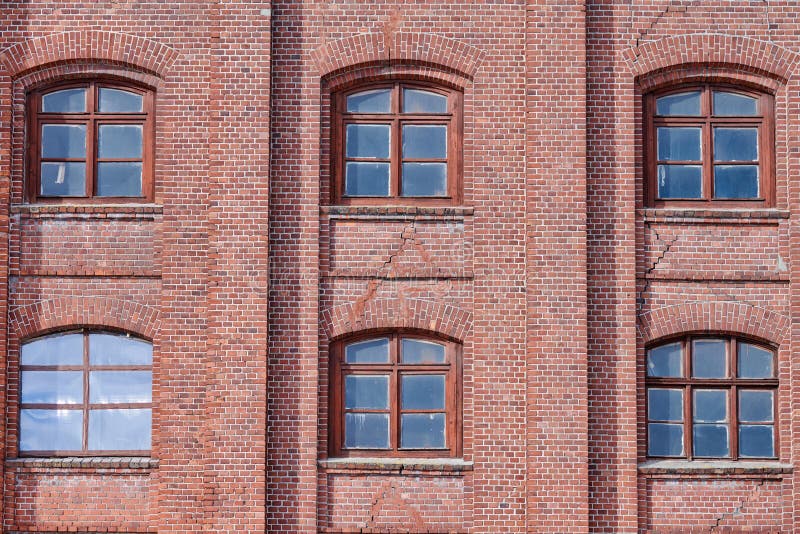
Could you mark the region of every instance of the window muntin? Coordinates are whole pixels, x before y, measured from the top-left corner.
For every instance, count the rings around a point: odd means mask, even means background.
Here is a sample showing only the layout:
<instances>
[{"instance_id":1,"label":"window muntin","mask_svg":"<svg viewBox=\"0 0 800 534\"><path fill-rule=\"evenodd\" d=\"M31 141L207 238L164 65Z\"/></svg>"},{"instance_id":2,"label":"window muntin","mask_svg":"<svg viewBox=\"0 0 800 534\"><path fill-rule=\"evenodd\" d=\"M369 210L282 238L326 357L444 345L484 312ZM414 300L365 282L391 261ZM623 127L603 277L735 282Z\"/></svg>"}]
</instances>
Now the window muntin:
<instances>
[{"instance_id":1,"label":"window muntin","mask_svg":"<svg viewBox=\"0 0 800 534\"><path fill-rule=\"evenodd\" d=\"M773 149L773 100L771 95L730 87L709 84L647 95L645 115L647 156L646 161L648 203L656 206L667 205L736 205L767 206L772 205L774 194Z\"/></svg>"},{"instance_id":2,"label":"window muntin","mask_svg":"<svg viewBox=\"0 0 800 534\"><path fill-rule=\"evenodd\" d=\"M337 95L335 101L335 129L338 140L335 144L334 189L335 201L346 204L384 204L389 198L395 203L408 204L425 203L446 204L460 201L460 140L461 136L460 93L440 88L395 82L377 87L361 88Z\"/></svg>"},{"instance_id":3,"label":"window muntin","mask_svg":"<svg viewBox=\"0 0 800 534\"><path fill-rule=\"evenodd\" d=\"M24 343L20 353L20 370L19 453L24 456L108 455L148 455L151 444L152 391L152 345L146 341L117 333L82 330L43 336Z\"/></svg>"},{"instance_id":4,"label":"window muntin","mask_svg":"<svg viewBox=\"0 0 800 534\"><path fill-rule=\"evenodd\" d=\"M136 199L152 201L153 96L151 92L134 87L116 85L99 81L91 81L43 89L29 95L30 139L29 178L26 192L29 200L50 201L67 198L73 201L115 201Z\"/></svg>"},{"instance_id":5,"label":"window muntin","mask_svg":"<svg viewBox=\"0 0 800 534\"><path fill-rule=\"evenodd\" d=\"M777 457L777 428L775 419L778 383L774 350L757 343L733 337L691 336L649 348L646 357L647 456L695 459L715 458L736 459Z\"/></svg>"},{"instance_id":6,"label":"window muntin","mask_svg":"<svg viewBox=\"0 0 800 534\"><path fill-rule=\"evenodd\" d=\"M393 333L338 342L332 345L332 377L330 442L332 456L454 457L461 454L460 423L460 347L455 343L412 335Z\"/></svg>"}]
</instances>

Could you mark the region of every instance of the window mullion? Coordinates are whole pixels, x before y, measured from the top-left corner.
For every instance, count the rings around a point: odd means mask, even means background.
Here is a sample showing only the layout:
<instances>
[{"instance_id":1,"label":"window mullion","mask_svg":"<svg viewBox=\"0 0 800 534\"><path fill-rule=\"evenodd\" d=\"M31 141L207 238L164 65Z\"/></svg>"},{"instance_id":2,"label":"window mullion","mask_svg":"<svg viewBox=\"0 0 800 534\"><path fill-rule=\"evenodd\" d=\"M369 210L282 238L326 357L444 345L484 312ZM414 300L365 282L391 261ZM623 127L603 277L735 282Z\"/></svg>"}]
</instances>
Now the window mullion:
<instances>
[{"instance_id":1,"label":"window mullion","mask_svg":"<svg viewBox=\"0 0 800 534\"><path fill-rule=\"evenodd\" d=\"M687 385L684 391L685 396L684 403L684 441L686 449L686 456L690 461L693 457L693 428L694 424L693 419L693 393L691 385Z\"/></svg>"},{"instance_id":2,"label":"window mullion","mask_svg":"<svg viewBox=\"0 0 800 534\"><path fill-rule=\"evenodd\" d=\"M83 336L83 425L82 448L83 452L88 451L88 437L89 415L89 393L89 336L88 332L84 331Z\"/></svg>"}]
</instances>

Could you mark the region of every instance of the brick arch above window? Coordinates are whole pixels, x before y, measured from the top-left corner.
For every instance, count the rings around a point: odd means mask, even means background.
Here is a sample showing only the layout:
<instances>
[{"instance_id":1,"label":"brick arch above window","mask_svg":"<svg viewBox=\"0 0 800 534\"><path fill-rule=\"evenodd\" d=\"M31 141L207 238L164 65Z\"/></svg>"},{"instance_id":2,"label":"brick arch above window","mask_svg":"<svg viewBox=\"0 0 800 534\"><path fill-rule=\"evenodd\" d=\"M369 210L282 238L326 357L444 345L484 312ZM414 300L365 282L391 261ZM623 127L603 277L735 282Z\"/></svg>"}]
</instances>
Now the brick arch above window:
<instances>
[{"instance_id":1,"label":"brick arch above window","mask_svg":"<svg viewBox=\"0 0 800 534\"><path fill-rule=\"evenodd\" d=\"M659 308L640 315L637 322L638 335L644 344L690 332L726 332L761 339L779 346L783 344L788 336L791 324L790 318L763 308L744 303L726 301L724 302L692 302Z\"/></svg>"},{"instance_id":2,"label":"brick arch above window","mask_svg":"<svg viewBox=\"0 0 800 534\"><path fill-rule=\"evenodd\" d=\"M156 337L161 325L160 311L156 308L141 303L114 298L70 296L41 301L24 306L12 308L9 313L9 333L18 339L25 339L49 332L79 326L96 326L100 328L110 328L130 332L150 340Z\"/></svg>"},{"instance_id":3,"label":"brick arch above window","mask_svg":"<svg viewBox=\"0 0 800 534\"><path fill-rule=\"evenodd\" d=\"M389 63L409 63L447 70L470 79L475 76L485 56L484 51L465 42L435 34L408 32L398 32L388 35L381 33L369 33L354 35L325 43L312 52L312 56L317 65L320 76L325 77L344 71L360 68L366 65L385 65Z\"/></svg>"},{"instance_id":4,"label":"brick arch above window","mask_svg":"<svg viewBox=\"0 0 800 534\"><path fill-rule=\"evenodd\" d=\"M628 48L622 52L622 58L629 67L634 77L641 79L648 75L666 71L674 70L683 65L701 65L713 70L721 66L728 66L726 70L771 77L783 82L789 79L800 61L800 54L769 42L741 36L721 34L698 33L667 37ZM650 90L652 86L642 90Z\"/></svg>"},{"instance_id":5,"label":"brick arch above window","mask_svg":"<svg viewBox=\"0 0 800 534\"><path fill-rule=\"evenodd\" d=\"M99 62L131 68L155 75L163 79L180 54L176 50L160 42L138 36L116 32L91 31L71 31L46 35L17 43L0 52L0 63L11 77L15 78L51 65L87 61Z\"/></svg>"},{"instance_id":6,"label":"brick arch above window","mask_svg":"<svg viewBox=\"0 0 800 534\"><path fill-rule=\"evenodd\" d=\"M327 339L336 339L362 331L398 329L406 329L431 332L458 341L463 341L468 335L472 327L472 314L464 309L454 306L421 299L377 299L365 303L360 301L355 303L336 306L325 310L321 314L321 325Z\"/></svg>"}]
</instances>

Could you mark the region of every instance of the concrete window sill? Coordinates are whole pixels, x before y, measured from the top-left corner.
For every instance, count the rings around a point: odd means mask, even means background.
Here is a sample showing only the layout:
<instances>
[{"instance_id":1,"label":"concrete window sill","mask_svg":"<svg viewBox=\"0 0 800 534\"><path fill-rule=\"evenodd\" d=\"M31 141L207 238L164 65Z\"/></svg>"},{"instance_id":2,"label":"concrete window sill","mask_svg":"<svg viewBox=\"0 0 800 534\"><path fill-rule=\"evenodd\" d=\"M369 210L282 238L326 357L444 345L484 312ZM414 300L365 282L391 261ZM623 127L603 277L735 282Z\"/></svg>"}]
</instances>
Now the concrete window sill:
<instances>
[{"instance_id":1,"label":"concrete window sill","mask_svg":"<svg viewBox=\"0 0 800 534\"><path fill-rule=\"evenodd\" d=\"M460 475L473 470L473 462L460 459L412 458L335 458L335 459L318 460L319 467L328 473L393 474L422 474L445 475Z\"/></svg>"},{"instance_id":2,"label":"concrete window sill","mask_svg":"<svg viewBox=\"0 0 800 534\"><path fill-rule=\"evenodd\" d=\"M17 458L7 459L5 463L7 469L40 469L53 470L76 469L88 469L93 470L100 469L123 470L152 470L158 467L158 459L146 457L67 457L31 458Z\"/></svg>"},{"instance_id":3,"label":"concrete window sill","mask_svg":"<svg viewBox=\"0 0 800 534\"><path fill-rule=\"evenodd\" d=\"M650 475L710 475L714 476L745 475L781 475L793 472L793 465L774 461L727 461L723 460L705 461L669 460L653 460L639 464L638 469L639 473Z\"/></svg>"}]
</instances>

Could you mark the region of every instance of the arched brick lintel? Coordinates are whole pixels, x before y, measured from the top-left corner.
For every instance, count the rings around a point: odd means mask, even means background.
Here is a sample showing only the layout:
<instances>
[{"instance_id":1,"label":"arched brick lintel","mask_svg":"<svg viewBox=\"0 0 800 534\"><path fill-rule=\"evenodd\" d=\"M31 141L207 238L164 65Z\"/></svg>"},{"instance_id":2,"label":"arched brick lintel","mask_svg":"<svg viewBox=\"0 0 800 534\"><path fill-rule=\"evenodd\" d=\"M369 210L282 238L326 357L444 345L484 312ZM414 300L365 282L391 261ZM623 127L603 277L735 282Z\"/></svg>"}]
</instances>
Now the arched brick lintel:
<instances>
[{"instance_id":1,"label":"arched brick lintel","mask_svg":"<svg viewBox=\"0 0 800 534\"><path fill-rule=\"evenodd\" d=\"M161 322L159 309L138 303L119 299L100 297L84 297L74 296L41 301L12 309L9 315L9 332L18 339L25 339L44 332L76 326L91 326L115 328L138 334L151 340L155 338L159 330Z\"/></svg>"},{"instance_id":2,"label":"arched brick lintel","mask_svg":"<svg viewBox=\"0 0 800 534\"><path fill-rule=\"evenodd\" d=\"M147 72L163 78L179 55L177 51L166 45L144 37L116 32L91 31L71 31L46 35L29 39L15 44L0 52L0 62L10 76L15 78L50 65L86 61L119 65Z\"/></svg>"},{"instance_id":3,"label":"arched brick lintel","mask_svg":"<svg viewBox=\"0 0 800 534\"><path fill-rule=\"evenodd\" d=\"M683 65L703 65L724 67L728 69L740 69L776 79L783 83L790 79L800 59L800 54L766 41L734 35L705 33L697 33L666 37L655 41L648 42L623 50L623 57L635 78L648 77L655 73L677 69Z\"/></svg>"},{"instance_id":4,"label":"arched brick lintel","mask_svg":"<svg viewBox=\"0 0 800 534\"><path fill-rule=\"evenodd\" d=\"M475 76L485 55L482 50L461 41L435 34L425 33L398 32L389 36L382 33L371 33L359 34L328 42L313 51L312 56L317 65L320 76L325 77L335 73L365 65L386 64L393 62L408 62L451 70L469 79Z\"/></svg>"},{"instance_id":5,"label":"arched brick lintel","mask_svg":"<svg viewBox=\"0 0 800 534\"><path fill-rule=\"evenodd\" d=\"M462 341L466 338L472 327L472 313L454 306L421 299L394 299L377 299L364 304L360 303L339 305L325 310L321 313L321 325L326 338L331 340L361 331L398 328L422 330L439 334L455 340Z\"/></svg>"},{"instance_id":6,"label":"arched brick lintel","mask_svg":"<svg viewBox=\"0 0 800 534\"><path fill-rule=\"evenodd\" d=\"M708 331L737 333L762 339L781 346L786 340L791 326L790 318L763 308L744 303L727 301L723 302L693 302L660 308L640 315L637 324L638 335L644 344L657 340L684 333Z\"/></svg>"}]
</instances>

